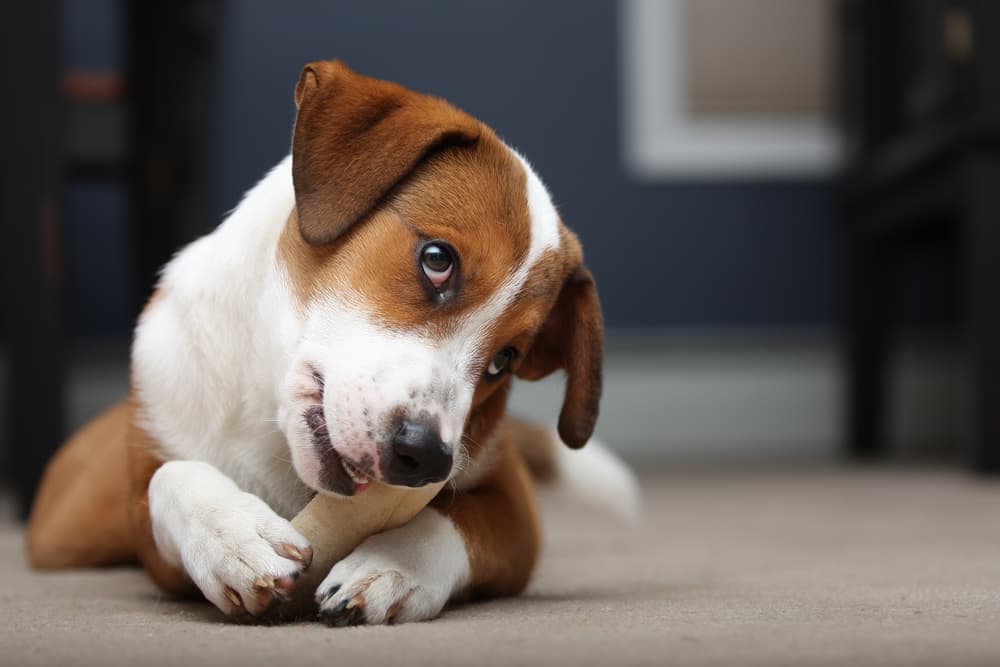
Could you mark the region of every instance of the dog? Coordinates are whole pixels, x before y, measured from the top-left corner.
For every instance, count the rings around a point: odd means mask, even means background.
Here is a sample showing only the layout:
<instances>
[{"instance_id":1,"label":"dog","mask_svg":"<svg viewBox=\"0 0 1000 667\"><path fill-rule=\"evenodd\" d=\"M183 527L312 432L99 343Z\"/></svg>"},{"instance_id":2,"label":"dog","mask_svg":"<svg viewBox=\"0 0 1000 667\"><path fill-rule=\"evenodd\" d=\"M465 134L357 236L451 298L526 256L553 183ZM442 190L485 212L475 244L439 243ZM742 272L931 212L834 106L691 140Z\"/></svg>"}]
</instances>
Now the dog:
<instances>
[{"instance_id":1,"label":"dog","mask_svg":"<svg viewBox=\"0 0 1000 667\"><path fill-rule=\"evenodd\" d=\"M232 618L263 616L310 562L311 547L288 521L317 493L355 497L373 482L413 487L448 480L442 492L408 524L369 538L331 570L316 592L322 618L332 625L418 621L436 617L452 599L514 595L525 588L539 554L540 530L532 477L564 478L575 464L574 480L612 504L635 496L634 482L606 449L578 456L555 446L556 438L576 450L591 440L601 395L603 330L598 294L576 236L563 224L543 183L526 161L486 126L443 100L357 74L337 60L306 64L295 89L296 116L290 154L262 179L217 229L183 249L169 262L136 327L131 356L131 396L81 429L50 462L33 507L27 537L29 561L38 568L94 566L139 561L160 588L173 594L199 593ZM558 370L565 371L565 393L557 433L504 417L512 377L537 380Z\"/></svg>"}]
</instances>

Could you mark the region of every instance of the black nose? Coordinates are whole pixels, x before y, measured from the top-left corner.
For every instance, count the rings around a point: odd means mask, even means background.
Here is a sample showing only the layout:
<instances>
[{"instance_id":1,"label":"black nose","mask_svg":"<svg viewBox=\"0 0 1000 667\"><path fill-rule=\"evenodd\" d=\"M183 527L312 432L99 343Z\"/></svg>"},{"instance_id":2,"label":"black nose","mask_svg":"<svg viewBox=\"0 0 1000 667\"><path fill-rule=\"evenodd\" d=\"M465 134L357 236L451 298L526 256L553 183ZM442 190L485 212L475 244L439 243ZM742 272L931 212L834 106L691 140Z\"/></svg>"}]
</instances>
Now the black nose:
<instances>
[{"instance_id":1,"label":"black nose","mask_svg":"<svg viewBox=\"0 0 1000 667\"><path fill-rule=\"evenodd\" d=\"M437 426L432 423L419 420L402 420L391 442L393 452L383 477L391 484L416 487L446 479L451 469L453 456L440 437Z\"/></svg>"}]
</instances>

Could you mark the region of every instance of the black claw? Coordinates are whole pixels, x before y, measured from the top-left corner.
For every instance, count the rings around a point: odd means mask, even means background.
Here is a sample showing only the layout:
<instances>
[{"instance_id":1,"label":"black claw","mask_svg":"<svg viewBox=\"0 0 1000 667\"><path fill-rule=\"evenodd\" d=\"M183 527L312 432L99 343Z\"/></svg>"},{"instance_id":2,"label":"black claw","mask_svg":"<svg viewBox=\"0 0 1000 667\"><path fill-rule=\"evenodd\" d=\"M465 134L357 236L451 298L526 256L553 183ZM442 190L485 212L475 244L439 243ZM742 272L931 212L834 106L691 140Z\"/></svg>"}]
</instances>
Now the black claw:
<instances>
[{"instance_id":1,"label":"black claw","mask_svg":"<svg viewBox=\"0 0 1000 667\"><path fill-rule=\"evenodd\" d=\"M344 599L333 608L329 613L339 615L344 613L345 610L351 599Z\"/></svg>"},{"instance_id":2,"label":"black claw","mask_svg":"<svg viewBox=\"0 0 1000 667\"><path fill-rule=\"evenodd\" d=\"M321 596L316 596L316 602L320 605L330 599L340 590L341 586L342 585L338 584L333 587Z\"/></svg>"},{"instance_id":3,"label":"black claw","mask_svg":"<svg viewBox=\"0 0 1000 667\"><path fill-rule=\"evenodd\" d=\"M362 625L366 623L366 619L363 605L359 604L348 609L351 599L345 599L331 609L321 611L320 616L321 620L329 626L334 627L342 627Z\"/></svg>"}]
</instances>

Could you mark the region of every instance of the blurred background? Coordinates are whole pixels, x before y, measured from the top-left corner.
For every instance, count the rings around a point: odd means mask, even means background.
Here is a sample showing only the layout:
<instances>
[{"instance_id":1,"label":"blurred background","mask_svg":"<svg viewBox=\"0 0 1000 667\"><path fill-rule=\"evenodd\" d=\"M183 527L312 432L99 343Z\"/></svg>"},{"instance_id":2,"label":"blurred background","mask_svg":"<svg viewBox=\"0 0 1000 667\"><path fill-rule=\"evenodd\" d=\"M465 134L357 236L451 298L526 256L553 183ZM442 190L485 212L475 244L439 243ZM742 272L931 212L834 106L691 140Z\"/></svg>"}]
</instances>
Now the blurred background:
<instances>
[{"instance_id":1,"label":"blurred background","mask_svg":"<svg viewBox=\"0 0 1000 667\"><path fill-rule=\"evenodd\" d=\"M993 289L1000 285L1000 133L1000 5L980 0L746 0L517 0L215 1L37 0L3 5L3 126L0 348L0 451L2 480L26 507L44 463L67 433L128 392L127 359L131 328L161 266L179 247L216 226L250 186L289 150L295 83L304 62L338 57L360 72L444 97L489 124L531 160L548 185L566 222L579 233L600 289L608 329L605 397L598 435L643 471L667 466L828 464L863 459L1000 471L1000 379L1000 318ZM554 423L562 394L557 378L515 388L515 410Z\"/></svg>"}]
</instances>

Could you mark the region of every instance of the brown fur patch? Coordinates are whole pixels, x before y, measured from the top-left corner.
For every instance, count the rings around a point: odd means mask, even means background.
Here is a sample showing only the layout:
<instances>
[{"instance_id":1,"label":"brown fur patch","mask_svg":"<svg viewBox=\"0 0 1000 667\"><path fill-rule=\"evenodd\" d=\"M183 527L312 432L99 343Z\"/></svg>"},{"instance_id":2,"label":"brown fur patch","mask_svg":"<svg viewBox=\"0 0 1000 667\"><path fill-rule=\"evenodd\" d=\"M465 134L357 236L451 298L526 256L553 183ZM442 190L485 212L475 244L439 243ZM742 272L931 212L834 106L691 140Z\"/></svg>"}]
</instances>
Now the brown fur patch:
<instances>
[{"instance_id":1,"label":"brown fur patch","mask_svg":"<svg viewBox=\"0 0 1000 667\"><path fill-rule=\"evenodd\" d=\"M396 84L358 75L339 61L319 61L305 66L296 88L297 116L293 133L293 158L292 171L302 236L311 244L329 243L373 210L389 191L432 151L443 145L467 145L475 142L483 128L479 122L440 99L408 90Z\"/></svg>"},{"instance_id":2,"label":"brown fur patch","mask_svg":"<svg viewBox=\"0 0 1000 667\"><path fill-rule=\"evenodd\" d=\"M331 253L329 247L309 245L302 237L298 227L297 211L292 210L279 238L277 249L278 261L284 266L288 276L292 294L296 308L300 314L304 314L309 304L313 301L319 272Z\"/></svg>"},{"instance_id":3,"label":"brown fur patch","mask_svg":"<svg viewBox=\"0 0 1000 667\"><path fill-rule=\"evenodd\" d=\"M446 487L431 504L450 519L464 538L471 569L470 594L475 597L513 595L522 591L530 579L540 548L540 522L528 471L522 460L507 441L500 441L497 445L495 469L472 492L452 494Z\"/></svg>"},{"instance_id":4,"label":"brown fur patch","mask_svg":"<svg viewBox=\"0 0 1000 667\"><path fill-rule=\"evenodd\" d=\"M555 304L535 338L523 362L517 369L518 376L530 380L541 379L559 369L566 370L566 392L559 420L559 434L564 443L573 448L581 448L590 439L598 415L602 386L603 350L603 320L595 283L589 271L578 264L563 285Z\"/></svg>"},{"instance_id":5,"label":"brown fur patch","mask_svg":"<svg viewBox=\"0 0 1000 667\"><path fill-rule=\"evenodd\" d=\"M90 567L136 562L134 542L128 515L128 488L126 446L127 425L131 412L129 406L123 402L109 408L67 441L47 466L34 502L27 529L26 543L29 563L36 568Z\"/></svg>"},{"instance_id":6,"label":"brown fur patch","mask_svg":"<svg viewBox=\"0 0 1000 667\"><path fill-rule=\"evenodd\" d=\"M65 443L47 467L30 517L26 541L30 565L37 568L93 567L141 562L155 581L167 592L189 594L197 592L184 573L162 561L153 540L148 508L147 490L150 478L162 462L153 452L154 444L141 428L134 424L134 403L122 401L101 414Z\"/></svg>"},{"instance_id":7,"label":"brown fur patch","mask_svg":"<svg viewBox=\"0 0 1000 667\"><path fill-rule=\"evenodd\" d=\"M384 204L330 243L320 246L308 244L298 231L297 212L292 214L280 238L278 254L287 270L294 293L302 309L324 295L343 296L350 292L361 295L368 314L387 327L420 328L442 337L449 334L454 321L492 297L507 276L525 259L530 242L531 223L527 208L524 173L506 148L486 128L476 145L442 150L423 162ZM456 251L458 264L453 273L454 298L438 304L428 292L419 257L420 248L430 240L444 241Z\"/></svg>"}]
</instances>

